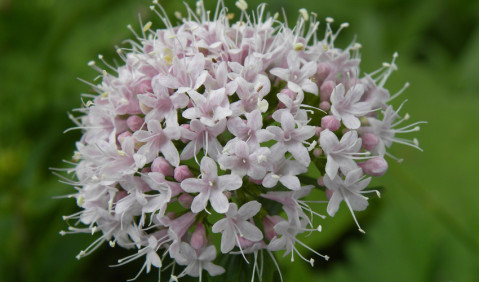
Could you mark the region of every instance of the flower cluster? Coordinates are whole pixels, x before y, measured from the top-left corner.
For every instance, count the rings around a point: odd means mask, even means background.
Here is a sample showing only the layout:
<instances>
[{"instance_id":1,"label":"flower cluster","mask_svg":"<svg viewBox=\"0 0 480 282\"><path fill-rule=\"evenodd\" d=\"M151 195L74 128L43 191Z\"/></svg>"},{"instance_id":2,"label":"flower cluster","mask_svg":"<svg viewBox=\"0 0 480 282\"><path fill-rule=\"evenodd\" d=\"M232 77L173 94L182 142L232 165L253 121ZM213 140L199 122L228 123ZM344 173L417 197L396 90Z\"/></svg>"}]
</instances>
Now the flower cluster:
<instances>
[{"instance_id":1,"label":"flower cluster","mask_svg":"<svg viewBox=\"0 0 480 282\"><path fill-rule=\"evenodd\" d=\"M386 150L396 141L419 149L417 141L399 138L400 134L417 131L419 122L401 126L408 116L403 117L388 103L404 90L392 95L383 87L390 74L396 69L395 58L375 72L359 77L359 43L353 43L344 49L335 48L334 42L344 24L334 33L331 28L333 19L327 18L324 38L317 40L318 20L302 8L294 30L277 20L279 15L266 16L263 4L252 15L246 12L247 2L239 0L240 20L230 24L232 17L220 1L213 17L198 0L195 12L189 9L186 18L176 13L181 25L173 26L156 0L151 8L165 24L165 29L152 29L151 21L143 25L140 33L134 33L137 39L128 41L130 47L116 49L125 64L116 68L99 57L108 72L93 61L88 64L100 73L101 83L91 85L97 95L88 95L80 116L72 118L84 133L73 156L77 205L83 210L64 219L76 222L60 233L101 233L97 240L79 254L78 258L88 255L105 242L138 251L118 261L120 265L141 258L146 259L142 269L160 268L167 254L177 265L186 266L179 272L170 274L173 279L187 275L201 278L204 269L212 276L221 274L226 270L213 262L217 255L217 247L222 254L255 254L254 274L260 269L256 260L258 252L284 251L284 255L297 256L313 265L313 259L305 259L296 248L301 246L328 260L296 238L304 232L321 231L321 226L312 221L326 217L312 210L308 204L325 203L327 214L334 216L343 200L351 212L360 231L354 212L364 210L368 204L366 193L379 191L365 189L373 176L381 176L387 171ZM302 200L314 189L325 189L326 199ZM214 233L221 233L221 242L214 242Z\"/></svg>"}]
</instances>

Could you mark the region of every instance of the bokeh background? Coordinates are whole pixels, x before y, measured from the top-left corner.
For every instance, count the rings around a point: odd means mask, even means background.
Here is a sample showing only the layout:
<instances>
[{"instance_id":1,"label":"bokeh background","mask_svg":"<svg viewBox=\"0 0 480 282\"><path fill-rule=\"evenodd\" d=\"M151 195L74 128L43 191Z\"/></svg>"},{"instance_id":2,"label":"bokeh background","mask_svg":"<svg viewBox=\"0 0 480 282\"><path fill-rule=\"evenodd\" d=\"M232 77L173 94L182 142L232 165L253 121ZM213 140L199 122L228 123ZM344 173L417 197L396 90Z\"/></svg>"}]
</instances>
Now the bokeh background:
<instances>
[{"instance_id":1,"label":"bokeh background","mask_svg":"<svg viewBox=\"0 0 480 282\"><path fill-rule=\"evenodd\" d=\"M385 187L382 199L371 198L369 210L356 213L367 234L363 235L357 231L348 209L343 205L334 219L329 218L323 223L324 231L301 240L332 258L328 263L318 258L314 268L298 259L294 264L286 260L281 262L285 281L478 281L478 144L478 53L478 0L316 0L268 0L268 10L278 12L283 7L291 23L295 22L299 9L304 8L317 13L321 19L330 16L336 19L335 28L342 22L351 23L336 42L343 48L355 37L363 45L361 71L372 72L398 51L398 71L393 74L386 85L394 93L407 81L412 85L396 102L409 98L405 107L414 121L425 120L429 122L417 135L424 152L396 144L392 149L392 154L406 159L401 165L389 159L390 171L375 183ZM119 0L0 0L0 281L123 281L134 276L142 265L142 261L118 268L109 268L118 258L127 254L121 250L105 247L79 262L74 256L93 241L90 235L73 235L62 237L57 233L67 227L61 216L77 211L74 200L53 198L74 192L72 187L59 183L48 167L63 167L62 159L70 159L80 132L61 133L72 125L66 112L81 105L80 94L91 90L76 77L91 81L97 74L86 65L100 53L111 61L115 59L114 46L133 36L125 27L129 23L138 28L137 17L140 13L145 21L154 17L148 10L149 1ZM180 1L160 1L170 14L175 10L186 11ZM141 275L138 281L156 281L157 274ZM235 270L219 279L235 281ZM214 9L215 1L205 1L206 6ZM249 0L250 9L260 2ZM224 1L235 11L233 1Z\"/></svg>"}]
</instances>

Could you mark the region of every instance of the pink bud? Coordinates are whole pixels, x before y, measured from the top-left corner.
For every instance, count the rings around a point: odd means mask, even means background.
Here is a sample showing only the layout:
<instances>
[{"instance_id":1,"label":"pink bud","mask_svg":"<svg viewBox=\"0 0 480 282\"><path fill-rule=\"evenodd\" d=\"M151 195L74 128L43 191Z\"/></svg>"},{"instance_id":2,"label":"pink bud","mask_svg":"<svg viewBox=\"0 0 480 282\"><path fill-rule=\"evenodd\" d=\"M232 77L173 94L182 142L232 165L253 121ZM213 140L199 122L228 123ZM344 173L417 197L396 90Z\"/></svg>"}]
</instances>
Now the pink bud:
<instances>
[{"instance_id":1,"label":"pink bud","mask_svg":"<svg viewBox=\"0 0 480 282\"><path fill-rule=\"evenodd\" d=\"M135 132L141 128L144 122L144 119L138 116L134 115L128 117L126 121L129 129Z\"/></svg>"},{"instance_id":2,"label":"pink bud","mask_svg":"<svg viewBox=\"0 0 480 282\"><path fill-rule=\"evenodd\" d=\"M320 126L321 127L317 126L315 130L316 130L315 133L316 136L320 136L320 134L323 130L324 129Z\"/></svg>"},{"instance_id":3,"label":"pink bud","mask_svg":"<svg viewBox=\"0 0 480 282\"><path fill-rule=\"evenodd\" d=\"M126 131L122 133L117 136L117 139L119 143L123 143L124 139L128 137L132 136L132 133L128 131Z\"/></svg>"},{"instance_id":4,"label":"pink bud","mask_svg":"<svg viewBox=\"0 0 480 282\"><path fill-rule=\"evenodd\" d=\"M324 187L325 186L324 182L323 177L321 177L317 179L317 182L319 186Z\"/></svg>"},{"instance_id":5,"label":"pink bud","mask_svg":"<svg viewBox=\"0 0 480 282\"><path fill-rule=\"evenodd\" d=\"M190 209L192 201L193 201L193 196L189 194L185 193L183 193L180 197L179 195L178 202L186 209Z\"/></svg>"},{"instance_id":6,"label":"pink bud","mask_svg":"<svg viewBox=\"0 0 480 282\"><path fill-rule=\"evenodd\" d=\"M334 192L334 191L331 190L327 188L325 191L327 199L330 200Z\"/></svg>"},{"instance_id":7,"label":"pink bud","mask_svg":"<svg viewBox=\"0 0 480 282\"><path fill-rule=\"evenodd\" d=\"M204 226L200 221L196 226L191 238L190 243L193 248L197 250L199 250L204 247L207 243L206 231Z\"/></svg>"},{"instance_id":8,"label":"pink bud","mask_svg":"<svg viewBox=\"0 0 480 282\"><path fill-rule=\"evenodd\" d=\"M181 182L185 179L190 178L194 177L193 176L192 172L189 170L188 166L184 165L180 165L174 169L174 179L179 182Z\"/></svg>"},{"instance_id":9,"label":"pink bud","mask_svg":"<svg viewBox=\"0 0 480 282\"><path fill-rule=\"evenodd\" d=\"M327 111L329 110L331 105L330 104L328 101L323 101L319 104L319 108L322 110Z\"/></svg>"},{"instance_id":10,"label":"pink bud","mask_svg":"<svg viewBox=\"0 0 480 282\"><path fill-rule=\"evenodd\" d=\"M151 168L153 172L159 172L163 174L165 176L173 176L174 172L173 168L170 165L163 157L157 157L152 163Z\"/></svg>"},{"instance_id":11,"label":"pink bud","mask_svg":"<svg viewBox=\"0 0 480 282\"><path fill-rule=\"evenodd\" d=\"M324 63L319 63L317 67L317 75L319 80L323 80L329 75L330 71L330 66L328 64Z\"/></svg>"},{"instance_id":12,"label":"pink bud","mask_svg":"<svg viewBox=\"0 0 480 282\"><path fill-rule=\"evenodd\" d=\"M382 157L375 157L371 159L370 159L365 162L357 163L363 170L363 172L369 175L378 177L383 176L388 169L388 164L384 158Z\"/></svg>"},{"instance_id":13,"label":"pink bud","mask_svg":"<svg viewBox=\"0 0 480 282\"><path fill-rule=\"evenodd\" d=\"M315 157L319 157L321 156L323 152L322 149L318 148L317 148L313 150L313 154Z\"/></svg>"},{"instance_id":14,"label":"pink bud","mask_svg":"<svg viewBox=\"0 0 480 282\"><path fill-rule=\"evenodd\" d=\"M376 135L372 133L366 133L362 135L362 145L365 149L370 151L374 149L377 145L379 141Z\"/></svg>"},{"instance_id":15,"label":"pink bud","mask_svg":"<svg viewBox=\"0 0 480 282\"><path fill-rule=\"evenodd\" d=\"M320 90L320 97L322 101L330 101L330 97L332 93L332 92L336 85L334 81L330 80L327 80L321 85Z\"/></svg>"},{"instance_id":16,"label":"pink bud","mask_svg":"<svg viewBox=\"0 0 480 282\"><path fill-rule=\"evenodd\" d=\"M141 173L146 174L153 171L150 170L152 169L148 167L144 167L141 171Z\"/></svg>"},{"instance_id":17,"label":"pink bud","mask_svg":"<svg viewBox=\"0 0 480 282\"><path fill-rule=\"evenodd\" d=\"M174 182L170 182L169 180L168 184L171 190L171 196L172 198L178 195L184 191L181 187L180 183Z\"/></svg>"},{"instance_id":18,"label":"pink bud","mask_svg":"<svg viewBox=\"0 0 480 282\"><path fill-rule=\"evenodd\" d=\"M328 129L331 131L335 131L339 129L341 125L340 121L335 118L334 116L330 115L323 117L321 121L321 125L323 129Z\"/></svg>"}]
</instances>

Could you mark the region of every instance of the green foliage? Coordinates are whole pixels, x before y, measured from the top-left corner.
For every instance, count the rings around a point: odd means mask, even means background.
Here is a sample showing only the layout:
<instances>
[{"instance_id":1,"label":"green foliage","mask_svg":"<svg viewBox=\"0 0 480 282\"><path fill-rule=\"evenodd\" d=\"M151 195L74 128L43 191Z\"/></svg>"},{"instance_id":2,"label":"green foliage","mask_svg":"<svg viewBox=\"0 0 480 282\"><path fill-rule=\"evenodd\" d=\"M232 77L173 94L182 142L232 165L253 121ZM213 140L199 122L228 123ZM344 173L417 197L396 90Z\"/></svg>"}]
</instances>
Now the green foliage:
<instances>
[{"instance_id":1,"label":"green foliage","mask_svg":"<svg viewBox=\"0 0 480 282\"><path fill-rule=\"evenodd\" d=\"M339 22L349 21L351 25L339 38L341 47L347 45L355 34L362 45L362 71L371 72L384 61L389 61L394 51L399 51L399 71L393 74L387 86L394 92L408 80L412 86L397 100L409 99L406 107L414 120L430 121L418 134L424 153L394 145L393 154L406 160L400 165L389 159L391 170L374 184L386 187L381 200L372 197L368 211L356 213L366 234L359 234L347 209L343 205L334 219L328 218L322 223L324 231L299 239L332 258L328 263L317 257L314 269L299 259L290 264L289 257L281 261L284 281L478 281L478 13L478 1L430 0L384 0L290 1L268 1L268 9L274 12L284 7L290 23L294 22L299 8L306 8L322 17L331 16ZM58 182L48 167L66 167L61 159L69 159L81 132L61 133L72 125L65 113L81 105L80 94L90 92L89 87L75 79L92 80L96 74L85 64L100 53L114 61L114 47L132 35L125 27L129 22L136 28L138 12L145 19L153 16L148 11L149 1L105 0L68 1L64 0L0 0L0 187L0 281L120 281L134 277L143 262L113 269L108 267L130 252L105 246L89 257L77 262L75 255L93 241L90 235L59 236L58 232L67 227L60 216L75 212L75 202L70 199L52 199L56 196L74 193L72 188ZM232 265L227 274L211 281L242 281L250 279L251 265L247 265L239 255L225 263ZM164 1L165 9L171 13L176 9L184 11L180 1ZM277 271L265 253L267 276ZM140 275L139 281L156 280L158 274ZM224 2L235 11L233 0ZM260 1L248 1L251 9ZM208 1L207 6L213 9L216 2ZM326 210L325 206L318 204L318 210ZM314 192L323 200L322 191ZM307 258L313 255L305 251Z\"/></svg>"}]
</instances>

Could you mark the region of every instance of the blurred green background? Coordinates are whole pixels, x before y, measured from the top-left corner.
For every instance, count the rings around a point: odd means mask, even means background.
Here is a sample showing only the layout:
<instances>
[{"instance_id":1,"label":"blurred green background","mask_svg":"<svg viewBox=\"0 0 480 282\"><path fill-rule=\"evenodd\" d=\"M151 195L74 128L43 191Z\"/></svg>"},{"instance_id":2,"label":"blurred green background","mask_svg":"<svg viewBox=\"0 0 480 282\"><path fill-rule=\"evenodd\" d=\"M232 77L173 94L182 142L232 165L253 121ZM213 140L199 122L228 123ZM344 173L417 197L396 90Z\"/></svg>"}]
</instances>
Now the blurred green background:
<instances>
[{"instance_id":1,"label":"blurred green background","mask_svg":"<svg viewBox=\"0 0 480 282\"><path fill-rule=\"evenodd\" d=\"M478 1L456 0L364 0L295 0L269 0L268 10L275 12L284 8L292 24L296 20L298 9L305 8L318 14L321 19L330 16L336 19L335 28L342 22L350 22L350 27L339 37L338 46L345 47L355 36L362 45L362 71L371 73L398 50L398 71L393 74L386 85L394 94L407 80L412 85L396 102L409 98L405 108L414 120L429 121L417 135L424 153L395 144L391 153L405 159L401 165L389 159L390 171L375 183L386 187L381 199L371 198L369 210L356 213L366 234L358 233L347 208L343 205L336 217L325 220L323 232L299 239L332 258L328 263L318 258L314 268L299 259L293 263L281 261L285 281L478 281L478 60ZM53 197L74 192L71 187L60 183L48 168L63 166L62 160L70 158L74 149L74 142L80 138L80 132L61 133L72 125L66 113L80 105L80 93L89 91L89 87L75 78L79 77L91 81L97 74L86 65L100 53L111 61L115 59L114 47L132 36L125 26L129 23L138 28L137 17L139 12L144 19L154 18L148 9L149 1L103 0L0 0L0 281L121 281L135 276L143 261L115 269L107 267L129 253L118 249L102 248L87 258L77 261L74 256L93 241L90 235L73 235L62 237L57 233L67 227L60 216L76 212L75 201ZM174 10L185 11L180 1L160 1L172 15ZM141 275L139 281L156 280L157 274ZM213 1L205 1L207 7L214 9ZM236 12L233 1L224 1ZM260 1L248 1L251 9Z\"/></svg>"}]
</instances>

